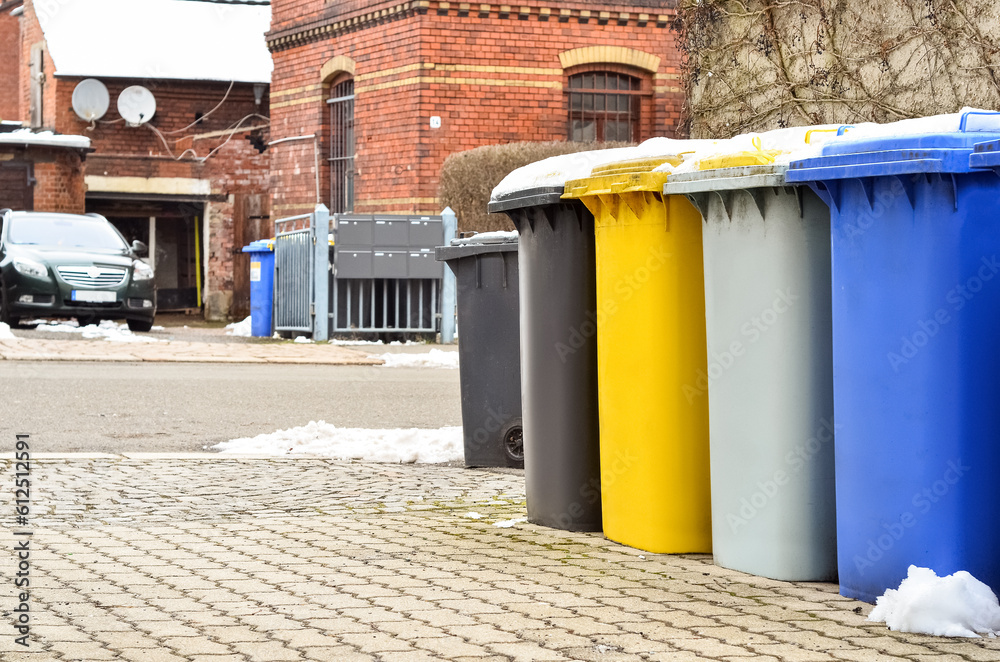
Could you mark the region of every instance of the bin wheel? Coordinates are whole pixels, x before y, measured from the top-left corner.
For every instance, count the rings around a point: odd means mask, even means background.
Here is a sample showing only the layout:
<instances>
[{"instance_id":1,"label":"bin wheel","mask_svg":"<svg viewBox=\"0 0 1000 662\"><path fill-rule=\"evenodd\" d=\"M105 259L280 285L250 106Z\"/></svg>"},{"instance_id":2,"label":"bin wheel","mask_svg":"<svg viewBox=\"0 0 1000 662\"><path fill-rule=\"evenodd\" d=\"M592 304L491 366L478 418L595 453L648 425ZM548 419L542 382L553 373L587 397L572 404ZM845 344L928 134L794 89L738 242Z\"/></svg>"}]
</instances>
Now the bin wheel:
<instances>
[{"instance_id":1,"label":"bin wheel","mask_svg":"<svg viewBox=\"0 0 1000 662\"><path fill-rule=\"evenodd\" d=\"M522 425L518 422L507 429L504 434L503 439L504 449L508 458L516 462L523 462L524 458L523 439Z\"/></svg>"}]
</instances>

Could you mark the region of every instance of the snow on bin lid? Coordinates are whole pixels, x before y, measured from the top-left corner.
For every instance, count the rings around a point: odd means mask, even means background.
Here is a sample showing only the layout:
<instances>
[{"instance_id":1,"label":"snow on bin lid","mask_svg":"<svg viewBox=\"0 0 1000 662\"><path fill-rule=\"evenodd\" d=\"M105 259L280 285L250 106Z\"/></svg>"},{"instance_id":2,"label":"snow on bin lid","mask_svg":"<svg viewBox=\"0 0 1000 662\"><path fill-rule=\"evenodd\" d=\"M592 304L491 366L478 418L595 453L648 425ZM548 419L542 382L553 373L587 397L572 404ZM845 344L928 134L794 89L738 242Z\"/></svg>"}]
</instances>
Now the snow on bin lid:
<instances>
[{"instance_id":1,"label":"snow on bin lid","mask_svg":"<svg viewBox=\"0 0 1000 662\"><path fill-rule=\"evenodd\" d=\"M785 186L784 174L790 160L819 155L823 144L837 138L842 125L818 125L782 129L761 133L742 134L699 151L673 170L663 188L663 194L684 194L715 190L727 190Z\"/></svg>"},{"instance_id":2,"label":"snow on bin lid","mask_svg":"<svg viewBox=\"0 0 1000 662\"><path fill-rule=\"evenodd\" d=\"M787 182L799 182L921 173L970 173L970 155L976 144L1000 137L1000 113L974 109L965 109L960 113L934 116L881 125L865 125L848 129L844 140L835 140L824 145L819 156L792 161L786 174Z\"/></svg>"},{"instance_id":3,"label":"snow on bin lid","mask_svg":"<svg viewBox=\"0 0 1000 662\"><path fill-rule=\"evenodd\" d=\"M586 177L590 175L593 169L606 164L645 158L681 155L713 142L709 140L680 140L665 138L653 138L633 147L586 151L552 157L535 162L517 169L510 173L492 190L491 201L495 202L516 198L518 194L534 189L563 187L567 181Z\"/></svg>"},{"instance_id":4,"label":"snow on bin lid","mask_svg":"<svg viewBox=\"0 0 1000 662\"><path fill-rule=\"evenodd\" d=\"M453 239L450 244L453 246L475 244L493 244L513 242L518 242L518 233L515 231L494 231L490 232L476 233L470 236Z\"/></svg>"},{"instance_id":5,"label":"snow on bin lid","mask_svg":"<svg viewBox=\"0 0 1000 662\"><path fill-rule=\"evenodd\" d=\"M518 248L518 232L507 232L497 231L491 232L478 233L468 237L453 239L449 246L440 246L435 248L435 258L439 261L448 261L479 254L503 252L516 252Z\"/></svg>"}]
</instances>

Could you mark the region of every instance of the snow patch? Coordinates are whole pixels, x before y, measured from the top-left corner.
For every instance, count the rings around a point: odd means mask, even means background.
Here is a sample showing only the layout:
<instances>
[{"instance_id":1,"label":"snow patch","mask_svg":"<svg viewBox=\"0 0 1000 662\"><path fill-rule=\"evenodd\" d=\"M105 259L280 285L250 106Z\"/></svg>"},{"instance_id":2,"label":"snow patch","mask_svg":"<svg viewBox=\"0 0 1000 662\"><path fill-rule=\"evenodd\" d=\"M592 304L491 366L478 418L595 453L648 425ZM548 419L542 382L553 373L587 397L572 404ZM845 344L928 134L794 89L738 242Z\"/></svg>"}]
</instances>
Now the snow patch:
<instances>
[{"instance_id":1,"label":"snow patch","mask_svg":"<svg viewBox=\"0 0 1000 662\"><path fill-rule=\"evenodd\" d=\"M482 519L483 515L479 513L474 511L471 511L464 514L464 517L471 519Z\"/></svg>"},{"instance_id":2,"label":"snow patch","mask_svg":"<svg viewBox=\"0 0 1000 662\"><path fill-rule=\"evenodd\" d=\"M240 337L252 337L251 323L251 316L247 316L244 320L226 325L226 335Z\"/></svg>"},{"instance_id":3,"label":"snow patch","mask_svg":"<svg viewBox=\"0 0 1000 662\"><path fill-rule=\"evenodd\" d=\"M386 353L369 357L384 360L384 367L390 368L405 367L421 367L455 369L459 368L459 355L457 351L446 351L432 348L429 352L412 354L400 353Z\"/></svg>"},{"instance_id":4,"label":"snow patch","mask_svg":"<svg viewBox=\"0 0 1000 662\"><path fill-rule=\"evenodd\" d=\"M868 616L869 621L886 623L890 630L949 637L980 637L983 633L993 637L1000 633L1000 607L997 597L989 587L964 570L939 578L933 570L912 565L908 569L908 574L897 589L889 589L877 599L876 606Z\"/></svg>"},{"instance_id":5,"label":"snow patch","mask_svg":"<svg viewBox=\"0 0 1000 662\"><path fill-rule=\"evenodd\" d=\"M223 453L259 454L270 455L309 454L344 460L357 460L390 463L442 463L463 460L464 448L462 428L458 426L436 429L374 429L340 428L322 421L311 421L307 425L248 438L241 438L219 443L212 447Z\"/></svg>"},{"instance_id":6,"label":"snow patch","mask_svg":"<svg viewBox=\"0 0 1000 662\"><path fill-rule=\"evenodd\" d=\"M76 320L58 321L38 320L39 324L36 328L49 332L78 333L85 339L102 339L113 342L151 343L160 341L158 339L144 335L137 335L132 332L125 323L120 324L111 320L104 320L97 324L91 324L81 327Z\"/></svg>"},{"instance_id":7,"label":"snow patch","mask_svg":"<svg viewBox=\"0 0 1000 662\"><path fill-rule=\"evenodd\" d=\"M313 340L305 336L299 335L293 341L294 343L303 344L308 344L313 342Z\"/></svg>"},{"instance_id":8,"label":"snow patch","mask_svg":"<svg viewBox=\"0 0 1000 662\"><path fill-rule=\"evenodd\" d=\"M504 520L496 522L492 525L495 527L502 528L511 528L517 524L527 522L527 518L524 517L507 520Z\"/></svg>"},{"instance_id":9,"label":"snow patch","mask_svg":"<svg viewBox=\"0 0 1000 662\"><path fill-rule=\"evenodd\" d=\"M63 147L77 149L89 149L91 145L90 139L84 136L55 134L51 131L34 132L29 129L22 129L7 133L0 133L0 144L29 145Z\"/></svg>"},{"instance_id":10,"label":"snow patch","mask_svg":"<svg viewBox=\"0 0 1000 662\"><path fill-rule=\"evenodd\" d=\"M16 340L17 338L12 332L9 325L6 323L0 322L0 340Z\"/></svg>"}]
</instances>

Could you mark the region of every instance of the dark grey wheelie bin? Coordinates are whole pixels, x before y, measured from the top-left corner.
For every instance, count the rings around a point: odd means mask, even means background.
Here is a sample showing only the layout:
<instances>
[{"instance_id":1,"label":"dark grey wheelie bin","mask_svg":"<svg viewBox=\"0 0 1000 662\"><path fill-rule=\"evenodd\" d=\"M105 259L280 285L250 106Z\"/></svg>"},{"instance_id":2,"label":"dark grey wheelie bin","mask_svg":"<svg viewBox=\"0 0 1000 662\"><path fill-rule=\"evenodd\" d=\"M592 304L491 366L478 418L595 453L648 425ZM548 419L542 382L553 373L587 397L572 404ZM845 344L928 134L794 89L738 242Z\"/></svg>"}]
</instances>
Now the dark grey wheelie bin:
<instances>
[{"instance_id":1,"label":"dark grey wheelie bin","mask_svg":"<svg viewBox=\"0 0 1000 662\"><path fill-rule=\"evenodd\" d=\"M507 213L519 231L522 389L525 439L525 475L528 519L533 523L573 531L602 531L597 371L597 328L594 218L579 200L562 200L563 186L519 190L491 201L489 211Z\"/></svg>"},{"instance_id":2,"label":"dark grey wheelie bin","mask_svg":"<svg viewBox=\"0 0 1000 662\"><path fill-rule=\"evenodd\" d=\"M436 247L436 259L446 263L456 276L459 337L460 378L465 464L469 467L524 467L522 432L519 340L517 235L512 234L487 233L453 241L451 246Z\"/></svg>"}]
</instances>

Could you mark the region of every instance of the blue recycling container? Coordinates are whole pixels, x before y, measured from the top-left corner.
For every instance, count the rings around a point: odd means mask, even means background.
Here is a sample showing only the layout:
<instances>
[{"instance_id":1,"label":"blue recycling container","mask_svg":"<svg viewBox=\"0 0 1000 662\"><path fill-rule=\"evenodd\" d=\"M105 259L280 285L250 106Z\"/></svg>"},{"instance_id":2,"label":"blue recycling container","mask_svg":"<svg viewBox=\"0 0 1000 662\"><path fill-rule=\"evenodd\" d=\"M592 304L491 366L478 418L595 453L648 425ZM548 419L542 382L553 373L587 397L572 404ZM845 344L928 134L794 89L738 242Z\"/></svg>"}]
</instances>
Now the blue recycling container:
<instances>
[{"instance_id":1,"label":"blue recycling container","mask_svg":"<svg viewBox=\"0 0 1000 662\"><path fill-rule=\"evenodd\" d=\"M274 279L274 260L273 243L270 239L251 242L248 246L243 247L242 251L251 255L250 269L251 329L252 337L270 337L272 333L272 322Z\"/></svg>"},{"instance_id":2,"label":"blue recycling container","mask_svg":"<svg viewBox=\"0 0 1000 662\"><path fill-rule=\"evenodd\" d=\"M958 132L849 140L826 144L821 156L791 163L785 181L808 183L831 208L833 348L838 573L842 595L870 602L906 577L909 564L929 567L942 575L965 569L1000 593L1000 336L1000 179L985 161L977 166L970 160L977 143L1000 139L1000 114L963 116Z\"/></svg>"}]
</instances>

